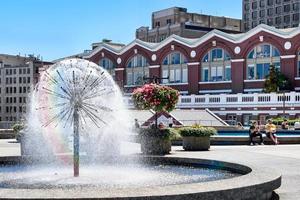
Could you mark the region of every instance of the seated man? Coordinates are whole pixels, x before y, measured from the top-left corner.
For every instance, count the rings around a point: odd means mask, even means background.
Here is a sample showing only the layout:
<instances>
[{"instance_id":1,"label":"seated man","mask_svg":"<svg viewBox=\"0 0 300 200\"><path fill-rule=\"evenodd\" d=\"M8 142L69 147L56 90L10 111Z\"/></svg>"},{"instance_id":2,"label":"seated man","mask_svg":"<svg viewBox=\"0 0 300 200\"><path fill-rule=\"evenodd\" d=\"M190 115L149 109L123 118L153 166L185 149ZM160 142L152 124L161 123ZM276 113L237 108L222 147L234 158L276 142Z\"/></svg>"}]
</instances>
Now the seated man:
<instances>
[{"instance_id":1,"label":"seated man","mask_svg":"<svg viewBox=\"0 0 300 200\"><path fill-rule=\"evenodd\" d=\"M279 144L277 140L277 137L275 133L276 133L276 126L273 124L271 119L270 118L267 122L266 126L265 124L265 129L267 137L271 139L273 142L273 143L277 145L278 144Z\"/></svg>"},{"instance_id":2,"label":"seated man","mask_svg":"<svg viewBox=\"0 0 300 200\"><path fill-rule=\"evenodd\" d=\"M260 137L260 141L259 143L260 145L263 144L263 139L262 135L259 131L259 127L257 126L256 121L253 121L250 127L249 132L250 142L250 146L251 144L255 145L255 142L253 140L254 137Z\"/></svg>"}]
</instances>

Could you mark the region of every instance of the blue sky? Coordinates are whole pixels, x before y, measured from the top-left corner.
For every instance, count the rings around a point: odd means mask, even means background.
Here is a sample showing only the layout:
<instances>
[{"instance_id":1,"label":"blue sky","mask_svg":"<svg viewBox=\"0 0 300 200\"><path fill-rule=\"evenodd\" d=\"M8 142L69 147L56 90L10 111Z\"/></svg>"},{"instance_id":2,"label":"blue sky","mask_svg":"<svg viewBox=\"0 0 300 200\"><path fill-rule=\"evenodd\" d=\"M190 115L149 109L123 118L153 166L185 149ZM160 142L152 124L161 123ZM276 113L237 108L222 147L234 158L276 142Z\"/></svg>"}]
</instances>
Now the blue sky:
<instances>
[{"instance_id":1,"label":"blue sky","mask_svg":"<svg viewBox=\"0 0 300 200\"><path fill-rule=\"evenodd\" d=\"M91 43L100 41L104 38L112 39L113 41L127 44L133 40L135 36L135 29L141 26L150 26L151 22L151 12L174 6L186 7L190 13L191 12L222 16L227 16L235 18L241 18L242 14L241 5L243 0L1 0L1 6L0 17L1 21L0 36L0 53L13 54L38 54L42 55L44 60L51 60L81 52L85 49L90 49Z\"/></svg>"}]
</instances>

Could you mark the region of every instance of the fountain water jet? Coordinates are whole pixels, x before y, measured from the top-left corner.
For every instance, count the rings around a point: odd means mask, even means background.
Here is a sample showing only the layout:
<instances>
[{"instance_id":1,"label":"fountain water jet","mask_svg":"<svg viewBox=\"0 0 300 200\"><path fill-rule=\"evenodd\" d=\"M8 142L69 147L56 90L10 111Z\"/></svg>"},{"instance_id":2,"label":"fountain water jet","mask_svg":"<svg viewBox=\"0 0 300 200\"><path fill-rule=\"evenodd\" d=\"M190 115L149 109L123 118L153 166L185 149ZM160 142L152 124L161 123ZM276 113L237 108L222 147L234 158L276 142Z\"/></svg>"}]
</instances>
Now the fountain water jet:
<instances>
[{"instance_id":1,"label":"fountain water jet","mask_svg":"<svg viewBox=\"0 0 300 200\"><path fill-rule=\"evenodd\" d=\"M48 113L52 113L52 117L45 119L41 118L44 128L54 123L56 128L59 124L63 124L65 129L67 124L73 126L73 154L74 176L75 177L79 176L79 166L80 154L79 156L80 136L79 132L80 126L80 118L82 122L81 127L89 120L98 128L100 128L100 123L107 124L104 119L102 119L101 113L106 112L113 112L112 108L106 105L100 105L104 102L99 101L99 97L116 96L117 88L110 77L105 70L84 60L75 59L65 60L54 65L44 73L38 86L36 91L35 91L40 103L44 104L45 100L50 98L54 99L51 104L41 105L35 109L39 110L42 109ZM53 87L58 88L57 90L50 89Z\"/></svg>"}]
</instances>

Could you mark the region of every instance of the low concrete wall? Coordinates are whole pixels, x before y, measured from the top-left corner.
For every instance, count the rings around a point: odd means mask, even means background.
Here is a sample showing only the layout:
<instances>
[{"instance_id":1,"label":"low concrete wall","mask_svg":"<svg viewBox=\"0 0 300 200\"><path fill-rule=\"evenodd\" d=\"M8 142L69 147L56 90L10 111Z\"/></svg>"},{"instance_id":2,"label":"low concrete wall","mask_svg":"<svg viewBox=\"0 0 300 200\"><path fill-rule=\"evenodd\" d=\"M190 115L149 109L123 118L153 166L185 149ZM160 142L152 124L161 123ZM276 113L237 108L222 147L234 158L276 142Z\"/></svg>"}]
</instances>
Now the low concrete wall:
<instances>
[{"instance_id":1,"label":"low concrete wall","mask_svg":"<svg viewBox=\"0 0 300 200\"><path fill-rule=\"evenodd\" d=\"M227 200L233 199L238 200L248 199L265 200L271 199L272 193L273 191L281 186L281 175L269 170L260 168L259 166L248 166L216 160L212 160L191 158L179 157L144 156L139 159L149 164L171 164L178 165L207 167L232 171L242 175L238 177L207 182L161 186L134 188L128 188L124 189L116 188L108 188L104 190L97 190L97 186L62 189L50 189L52 188L37 189L0 188L1 198L9 199L22 198L26 198L43 199L47 198L66 199L97 199L140 200L172 200L176 199L185 200L206 200L210 199ZM9 159L4 159L12 164L14 159ZM15 157L15 162L18 162L20 158ZM0 163L3 158L0 157Z\"/></svg>"}]
</instances>

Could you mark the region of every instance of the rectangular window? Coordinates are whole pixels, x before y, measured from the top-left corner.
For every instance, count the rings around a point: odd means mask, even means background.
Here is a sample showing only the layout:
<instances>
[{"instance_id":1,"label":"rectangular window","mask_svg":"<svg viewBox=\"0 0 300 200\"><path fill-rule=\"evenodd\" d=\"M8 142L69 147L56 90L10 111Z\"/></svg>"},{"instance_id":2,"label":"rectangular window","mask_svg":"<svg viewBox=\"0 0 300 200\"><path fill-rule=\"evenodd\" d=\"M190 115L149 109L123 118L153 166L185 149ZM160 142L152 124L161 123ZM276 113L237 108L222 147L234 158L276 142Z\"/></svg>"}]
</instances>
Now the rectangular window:
<instances>
[{"instance_id":1,"label":"rectangular window","mask_svg":"<svg viewBox=\"0 0 300 200\"><path fill-rule=\"evenodd\" d=\"M260 17L264 17L265 15L265 10L260 10Z\"/></svg>"},{"instance_id":2,"label":"rectangular window","mask_svg":"<svg viewBox=\"0 0 300 200\"><path fill-rule=\"evenodd\" d=\"M175 70L174 69L170 69L170 73L169 80L170 83L174 83L175 81Z\"/></svg>"},{"instance_id":3,"label":"rectangular window","mask_svg":"<svg viewBox=\"0 0 300 200\"><path fill-rule=\"evenodd\" d=\"M284 12L290 12L290 5L288 4L286 5L284 5Z\"/></svg>"},{"instance_id":4,"label":"rectangular window","mask_svg":"<svg viewBox=\"0 0 300 200\"><path fill-rule=\"evenodd\" d=\"M171 55L171 64L180 64L180 53L174 53L172 54Z\"/></svg>"},{"instance_id":5,"label":"rectangular window","mask_svg":"<svg viewBox=\"0 0 300 200\"><path fill-rule=\"evenodd\" d=\"M300 77L300 61L298 61L298 77Z\"/></svg>"},{"instance_id":6,"label":"rectangular window","mask_svg":"<svg viewBox=\"0 0 300 200\"><path fill-rule=\"evenodd\" d=\"M257 2L256 1L252 3L252 9L257 9Z\"/></svg>"},{"instance_id":7,"label":"rectangular window","mask_svg":"<svg viewBox=\"0 0 300 200\"><path fill-rule=\"evenodd\" d=\"M276 14L281 14L281 6L277 7L276 8L276 12L275 10Z\"/></svg>"},{"instance_id":8,"label":"rectangular window","mask_svg":"<svg viewBox=\"0 0 300 200\"><path fill-rule=\"evenodd\" d=\"M163 78L167 78L168 76L168 71L169 70L165 69L163 71ZM166 79L162 79L162 81L164 84L169 82L168 81L167 79Z\"/></svg>"},{"instance_id":9,"label":"rectangular window","mask_svg":"<svg viewBox=\"0 0 300 200\"><path fill-rule=\"evenodd\" d=\"M264 77L264 65L262 64L257 64L256 67L256 79L263 79Z\"/></svg>"},{"instance_id":10,"label":"rectangular window","mask_svg":"<svg viewBox=\"0 0 300 200\"><path fill-rule=\"evenodd\" d=\"M224 60L222 59L223 57L222 53L223 55L223 50L218 48L217 49L213 49L212 52L212 61Z\"/></svg>"},{"instance_id":11,"label":"rectangular window","mask_svg":"<svg viewBox=\"0 0 300 200\"><path fill-rule=\"evenodd\" d=\"M30 77L27 77L27 83L30 83Z\"/></svg>"},{"instance_id":12,"label":"rectangular window","mask_svg":"<svg viewBox=\"0 0 300 200\"><path fill-rule=\"evenodd\" d=\"M175 81L176 83L181 82L181 69L175 69Z\"/></svg>"},{"instance_id":13,"label":"rectangular window","mask_svg":"<svg viewBox=\"0 0 300 200\"><path fill-rule=\"evenodd\" d=\"M248 80L253 80L255 78L254 73L254 64L250 64L249 66L248 64L247 70L247 74Z\"/></svg>"},{"instance_id":14,"label":"rectangular window","mask_svg":"<svg viewBox=\"0 0 300 200\"><path fill-rule=\"evenodd\" d=\"M132 72L128 72L127 75L127 85L133 85L133 81L132 83L133 77Z\"/></svg>"},{"instance_id":15,"label":"rectangular window","mask_svg":"<svg viewBox=\"0 0 300 200\"><path fill-rule=\"evenodd\" d=\"M225 81L230 81L231 79L231 66L226 66L225 69Z\"/></svg>"},{"instance_id":16,"label":"rectangular window","mask_svg":"<svg viewBox=\"0 0 300 200\"><path fill-rule=\"evenodd\" d=\"M202 76L201 81L204 82L208 82L209 80L209 69L207 68L202 68Z\"/></svg>"},{"instance_id":17,"label":"rectangular window","mask_svg":"<svg viewBox=\"0 0 300 200\"><path fill-rule=\"evenodd\" d=\"M187 68L183 68L182 71L182 81L183 83L187 83L188 81L188 72Z\"/></svg>"},{"instance_id":18,"label":"rectangular window","mask_svg":"<svg viewBox=\"0 0 300 200\"><path fill-rule=\"evenodd\" d=\"M272 16L273 14L273 8L269 8L267 11L268 16Z\"/></svg>"},{"instance_id":19,"label":"rectangular window","mask_svg":"<svg viewBox=\"0 0 300 200\"><path fill-rule=\"evenodd\" d=\"M217 81L222 81L223 79L223 66L218 66L217 69Z\"/></svg>"},{"instance_id":20,"label":"rectangular window","mask_svg":"<svg viewBox=\"0 0 300 200\"><path fill-rule=\"evenodd\" d=\"M265 78L268 74L269 76L270 64L269 63L265 63L264 66L264 71L263 78Z\"/></svg>"}]
</instances>

